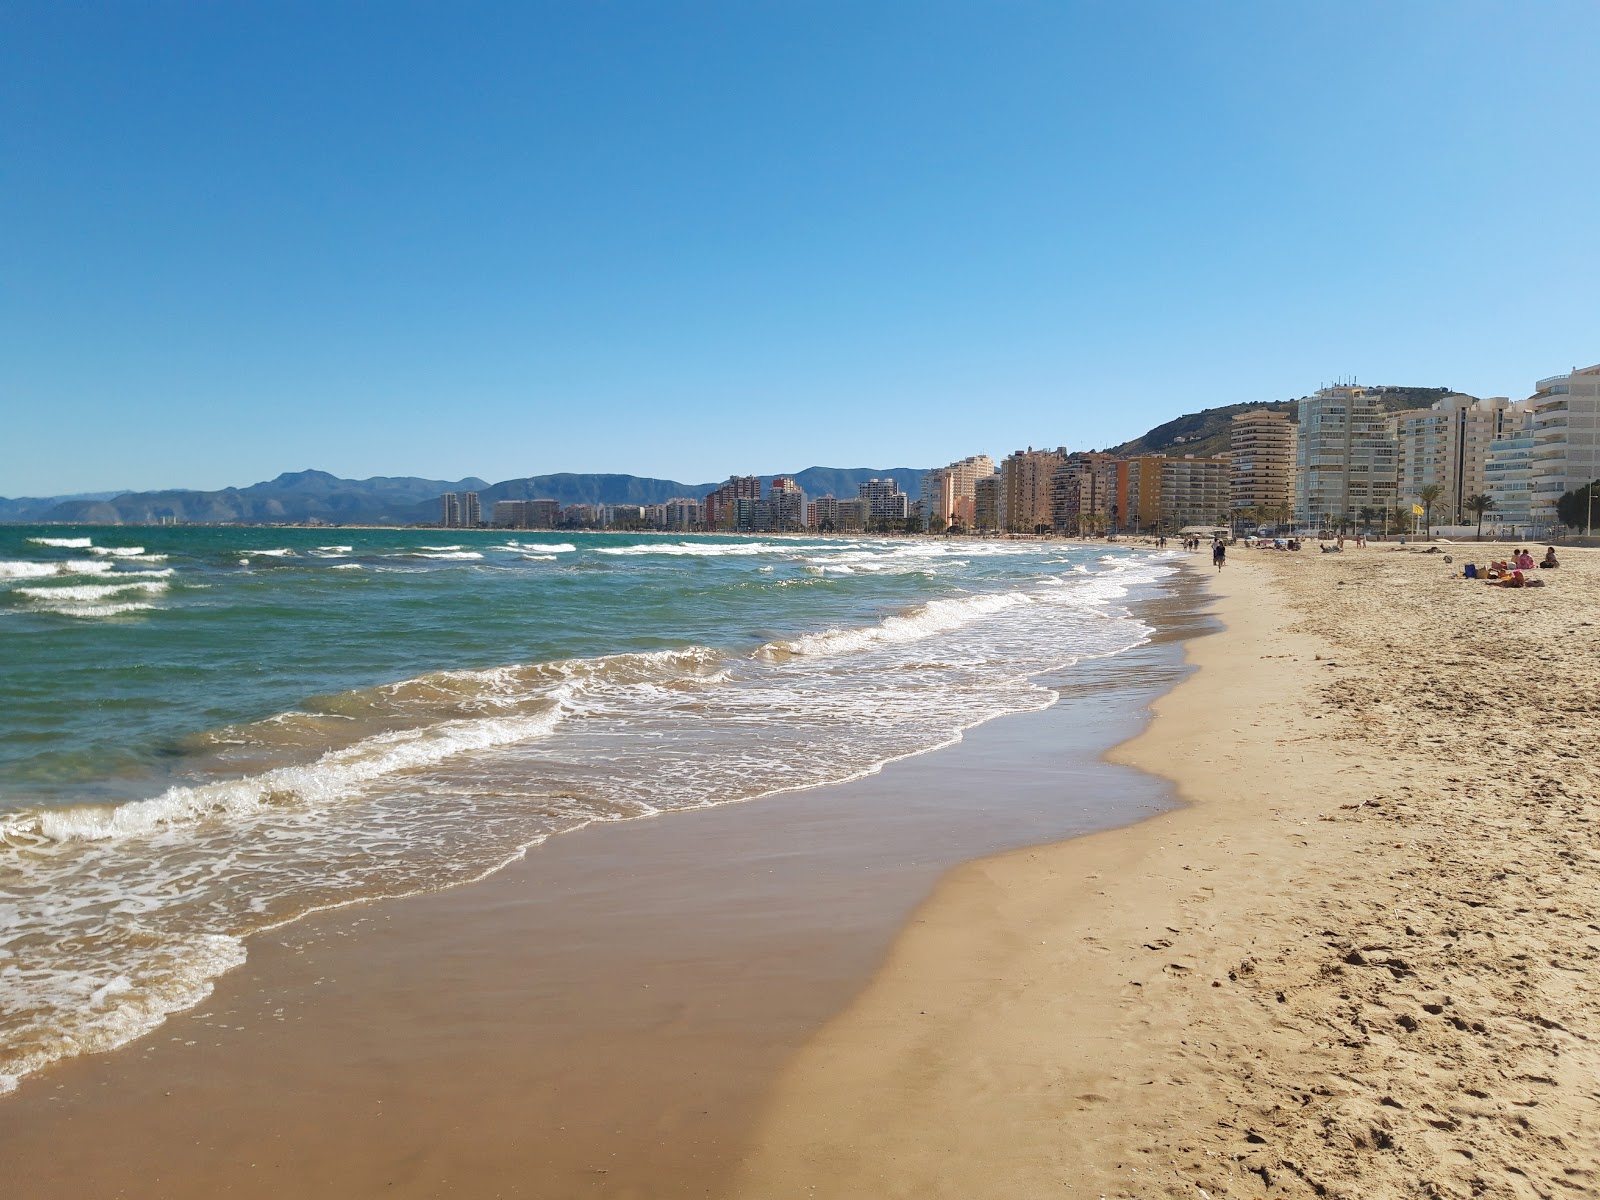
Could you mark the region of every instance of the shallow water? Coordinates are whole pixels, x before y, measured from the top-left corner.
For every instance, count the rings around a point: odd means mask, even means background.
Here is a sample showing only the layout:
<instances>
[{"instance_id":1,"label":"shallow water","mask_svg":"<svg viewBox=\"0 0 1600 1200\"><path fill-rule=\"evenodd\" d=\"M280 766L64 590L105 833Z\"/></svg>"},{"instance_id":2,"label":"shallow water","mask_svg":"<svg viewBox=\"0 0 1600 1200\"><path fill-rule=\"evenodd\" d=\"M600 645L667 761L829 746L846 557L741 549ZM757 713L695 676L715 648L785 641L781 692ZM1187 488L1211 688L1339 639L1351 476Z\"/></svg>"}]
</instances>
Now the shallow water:
<instances>
[{"instance_id":1,"label":"shallow water","mask_svg":"<svg viewBox=\"0 0 1600 1200\"><path fill-rule=\"evenodd\" d=\"M1053 700L1037 676L1138 645L1150 632L1127 608L1168 566L1134 550L931 540L674 538L421 531L10 528L0 534L0 689L8 715L0 743L0 1075L14 1079L60 1056L119 1045L206 996L216 975L243 960L245 936L320 908L478 879L551 834L592 822L726 803L838 781L950 742L967 726Z\"/></svg>"}]
</instances>

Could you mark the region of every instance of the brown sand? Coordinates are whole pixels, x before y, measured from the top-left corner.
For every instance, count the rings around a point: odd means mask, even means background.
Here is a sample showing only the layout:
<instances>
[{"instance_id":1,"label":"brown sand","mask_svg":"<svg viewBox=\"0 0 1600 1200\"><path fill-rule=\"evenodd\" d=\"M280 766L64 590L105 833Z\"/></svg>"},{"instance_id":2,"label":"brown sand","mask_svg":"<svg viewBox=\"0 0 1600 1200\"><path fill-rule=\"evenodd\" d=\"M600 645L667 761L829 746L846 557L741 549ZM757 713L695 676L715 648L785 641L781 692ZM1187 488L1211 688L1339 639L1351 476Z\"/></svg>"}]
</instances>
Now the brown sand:
<instances>
[{"instance_id":1,"label":"brown sand","mask_svg":"<svg viewBox=\"0 0 1600 1200\"><path fill-rule=\"evenodd\" d=\"M1513 591L1450 578L1441 556L1376 547L1334 555L1236 551L1216 587L1226 631L1189 645L1198 673L1157 704L1158 719L1115 758L1173 778L1192 806L1128 828L960 867L918 913L870 988L795 1058L771 1098L732 1196L756 1198L1145 1196L1554 1197L1600 1192L1600 855L1593 798L1600 783L1600 555L1570 550L1545 589ZM1490 548L1464 545L1450 551L1482 562Z\"/></svg>"},{"instance_id":2,"label":"brown sand","mask_svg":"<svg viewBox=\"0 0 1600 1200\"><path fill-rule=\"evenodd\" d=\"M1195 632L1199 603L1190 596L1151 604L1146 616L1166 630L1161 643L1065 672L1061 705L973 729L963 743L835 789L564 834L486 882L436 895L321 915L252 942L248 965L221 980L211 1001L121 1052L63 1063L0 1102L0 1197L59 1197L476 1197L702 1196L722 1191L763 1094L788 1057L865 986L912 911L953 863L1119 823L1171 804L1163 782L1095 757L1138 727L1142 707L1185 672L1175 639Z\"/></svg>"}]
</instances>

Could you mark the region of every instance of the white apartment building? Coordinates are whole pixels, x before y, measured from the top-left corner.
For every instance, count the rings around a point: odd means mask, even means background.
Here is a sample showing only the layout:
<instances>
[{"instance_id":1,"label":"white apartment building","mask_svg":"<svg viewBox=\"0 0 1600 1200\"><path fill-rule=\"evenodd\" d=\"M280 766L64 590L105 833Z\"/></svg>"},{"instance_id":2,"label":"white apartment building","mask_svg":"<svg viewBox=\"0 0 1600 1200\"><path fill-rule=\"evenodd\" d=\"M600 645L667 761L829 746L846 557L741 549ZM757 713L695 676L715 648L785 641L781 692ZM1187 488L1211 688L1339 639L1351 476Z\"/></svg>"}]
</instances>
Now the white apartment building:
<instances>
[{"instance_id":1,"label":"white apartment building","mask_svg":"<svg viewBox=\"0 0 1600 1200\"><path fill-rule=\"evenodd\" d=\"M1546 526L1558 523L1556 505L1561 495L1600 478L1600 364L1538 381L1535 394L1527 400L1532 412L1533 460L1530 494L1531 521L1537 526Z\"/></svg>"},{"instance_id":2,"label":"white apartment building","mask_svg":"<svg viewBox=\"0 0 1600 1200\"><path fill-rule=\"evenodd\" d=\"M909 499L892 479L880 479L874 478L858 485L858 497L863 503L865 520L869 523L882 520L904 521L909 512Z\"/></svg>"},{"instance_id":3,"label":"white apartment building","mask_svg":"<svg viewBox=\"0 0 1600 1200\"><path fill-rule=\"evenodd\" d=\"M1509 404L1503 415L1501 435L1492 443L1485 469L1485 482L1482 492L1494 501L1494 510L1484 515L1483 526L1494 530L1507 529L1513 538L1532 526L1531 485L1533 474L1533 414L1531 402L1525 400ZM1462 523L1477 523L1477 516L1464 512Z\"/></svg>"},{"instance_id":4,"label":"white apartment building","mask_svg":"<svg viewBox=\"0 0 1600 1200\"><path fill-rule=\"evenodd\" d=\"M694 498L679 497L670 499L652 510L652 523L658 528L673 530L691 530L703 527L705 518L705 507L702 501Z\"/></svg>"},{"instance_id":5,"label":"white apartment building","mask_svg":"<svg viewBox=\"0 0 1600 1200\"><path fill-rule=\"evenodd\" d=\"M1397 494L1402 504L1419 503L1422 488L1437 484L1444 492L1433 508L1433 519L1439 524L1464 524L1472 520L1464 507L1468 497L1485 492L1487 485L1486 471L1493 442L1502 436L1511 402L1507 397L1477 398L1456 393L1435 402L1429 409L1404 411L1393 414L1390 419L1397 446Z\"/></svg>"},{"instance_id":6,"label":"white apartment building","mask_svg":"<svg viewBox=\"0 0 1600 1200\"><path fill-rule=\"evenodd\" d=\"M1300 399L1296 465L1296 513L1299 521L1337 524L1355 521L1363 508L1392 509L1397 499L1397 443L1389 428L1378 395L1360 387L1336 385Z\"/></svg>"}]
</instances>

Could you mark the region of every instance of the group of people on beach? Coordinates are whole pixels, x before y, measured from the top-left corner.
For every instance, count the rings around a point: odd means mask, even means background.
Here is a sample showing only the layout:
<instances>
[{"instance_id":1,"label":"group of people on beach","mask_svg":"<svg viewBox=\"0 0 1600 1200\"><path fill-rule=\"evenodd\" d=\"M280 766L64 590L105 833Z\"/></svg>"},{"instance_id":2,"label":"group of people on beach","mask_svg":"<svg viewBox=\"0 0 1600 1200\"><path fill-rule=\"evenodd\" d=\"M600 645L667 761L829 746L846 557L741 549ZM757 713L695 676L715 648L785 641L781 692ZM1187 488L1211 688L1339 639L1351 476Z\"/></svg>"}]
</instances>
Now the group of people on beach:
<instances>
[{"instance_id":1,"label":"group of people on beach","mask_svg":"<svg viewBox=\"0 0 1600 1200\"><path fill-rule=\"evenodd\" d=\"M1538 569L1554 569L1560 566L1554 546L1548 546L1543 559L1536 563L1530 551L1523 546L1511 559L1492 562L1480 572L1476 564L1468 563L1463 567L1462 578L1481 579L1495 586L1513 588L1545 586L1542 580L1529 577L1526 573Z\"/></svg>"}]
</instances>

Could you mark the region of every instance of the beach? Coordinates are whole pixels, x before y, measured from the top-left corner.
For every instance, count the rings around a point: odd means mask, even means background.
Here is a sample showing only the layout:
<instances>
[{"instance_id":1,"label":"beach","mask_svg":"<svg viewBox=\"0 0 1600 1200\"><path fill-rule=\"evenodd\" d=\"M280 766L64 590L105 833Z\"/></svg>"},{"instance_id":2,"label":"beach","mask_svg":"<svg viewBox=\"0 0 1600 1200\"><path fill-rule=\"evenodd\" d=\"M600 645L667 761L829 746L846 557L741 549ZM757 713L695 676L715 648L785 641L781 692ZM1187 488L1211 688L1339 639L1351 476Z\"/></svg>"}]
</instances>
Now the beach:
<instances>
[{"instance_id":1,"label":"beach","mask_svg":"<svg viewBox=\"0 0 1600 1200\"><path fill-rule=\"evenodd\" d=\"M1062 698L1050 708L1001 718L968 730L961 741L844 784L739 804L592 826L551 838L487 880L449 890L316 914L249 940L249 957L199 1006L117 1052L62 1061L1 1101L9 1176L29 1197L124 1196L697 1196L726 1194L763 1095L786 1061L865 987L914 910L949 868L981 854L1047 842L1141 818L1174 803L1163 781L1098 757L1145 721L1149 702L1183 676L1182 642L1206 627L1197 580L1172 579L1132 610L1153 632L1145 644L1040 676Z\"/></svg>"},{"instance_id":2,"label":"beach","mask_svg":"<svg viewBox=\"0 0 1600 1200\"><path fill-rule=\"evenodd\" d=\"M1595 961L1600 940L1593 796L1600 671L1592 635L1600 556L1570 550L1545 588L1508 591L1451 577L1465 557L1503 557L1503 548L1374 546L1337 555L1235 550L1220 576L1195 556L1186 583L1138 611L1159 635L1148 645L1049 677L1060 703L970 729L962 742L811 793L568 832L480 884L314 915L261 938L205 1004L120 1052L65 1061L3 1102L10 1174L27 1196L619 1196L817 1197L1246 1196L1429 1197L1581 1195L1597 1187Z\"/></svg>"},{"instance_id":3,"label":"beach","mask_svg":"<svg viewBox=\"0 0 1600 1200\"><path fill-rule=\"evenodd\" d=\"M1335 555L1236 550L1213 584L1224 631L1189 644L1196 673L1156 703L1156 721L1112 757L1172 780L1188 806L1132 827L974 863L952 873L907 929L872 985L788 1066L767 1107L733 1196L1164 1196L1511 1197L1591 1194L1600 1182L1594 963L1600 956L1600 891L1592 798L1600 781L1594 596L1600 556L1572 550L1544 588L1512 591L1451 577L1465 559L1505 558L1509 548L1457 544L1434 553L1379 545Z\"/></svg>"}]
</instances>

